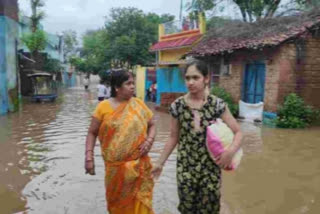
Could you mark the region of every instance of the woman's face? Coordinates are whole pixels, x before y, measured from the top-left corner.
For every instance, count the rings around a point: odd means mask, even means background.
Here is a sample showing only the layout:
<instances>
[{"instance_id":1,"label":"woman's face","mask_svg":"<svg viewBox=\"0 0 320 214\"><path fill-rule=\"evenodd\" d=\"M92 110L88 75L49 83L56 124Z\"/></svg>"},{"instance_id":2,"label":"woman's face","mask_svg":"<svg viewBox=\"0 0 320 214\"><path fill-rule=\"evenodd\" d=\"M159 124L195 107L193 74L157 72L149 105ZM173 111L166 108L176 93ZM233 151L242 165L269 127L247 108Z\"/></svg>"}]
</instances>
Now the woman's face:
<instances>
[{"instance_id":1,"label":"woman's face","mask_svg":"<svg viewBox=\"0 0 320 214\"><path fill-rule=\"evenodd\" d=\"M209 82L209 78L208 77L204 77L202 73L197 69L195 65L191 65L187 70L185 76L186 85L190 93L196 93L201 91L205 89L205 87L208 83Z\"/></svg>"},{"instance_id":2,"label":"woman's face","mask_svg":"<svg viewBox=\"0 0 320 214\"><path fill-rule=\"evenodd\" d=\"M129 98L133 97L135 91L135 87L134 80L131 74L129 78L127 81L123 82L120 88L118 88L117 95L118 96L120 96L125 99L131 99Z\"/></svg>"}]
</instances>

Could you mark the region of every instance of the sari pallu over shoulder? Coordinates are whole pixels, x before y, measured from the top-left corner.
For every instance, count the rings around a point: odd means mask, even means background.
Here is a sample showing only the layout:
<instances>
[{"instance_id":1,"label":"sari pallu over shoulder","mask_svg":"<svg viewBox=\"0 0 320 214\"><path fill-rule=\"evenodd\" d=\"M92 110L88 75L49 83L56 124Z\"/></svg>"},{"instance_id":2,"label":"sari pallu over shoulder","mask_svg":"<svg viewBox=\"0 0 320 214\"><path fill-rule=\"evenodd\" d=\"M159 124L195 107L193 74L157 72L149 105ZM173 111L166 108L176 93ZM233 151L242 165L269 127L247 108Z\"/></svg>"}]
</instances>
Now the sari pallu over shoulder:
<instances>
[{"instance_id":1,"label":"sari pallu over shoulder","mask_svg":"<svg viewBox=\"0 0 320 214\"><path fill-rule=\"evenodd\" d=\"M152 117L152 113L143 102L135 98L131 98L128 102L121 104L110 114L105 117L101 124L99 132L99 139L101 143L101 149L105 164L106 175L105 182L107 190L106 194L108 203L108 209L111 210L118 207L128 205L136 199L138 199L145 205L151 209L152 197L153 181L151 178L151 165L149 156L140 157L139 147L145 140L147 134L148 122Z\"/></svg>"}]
</instances>

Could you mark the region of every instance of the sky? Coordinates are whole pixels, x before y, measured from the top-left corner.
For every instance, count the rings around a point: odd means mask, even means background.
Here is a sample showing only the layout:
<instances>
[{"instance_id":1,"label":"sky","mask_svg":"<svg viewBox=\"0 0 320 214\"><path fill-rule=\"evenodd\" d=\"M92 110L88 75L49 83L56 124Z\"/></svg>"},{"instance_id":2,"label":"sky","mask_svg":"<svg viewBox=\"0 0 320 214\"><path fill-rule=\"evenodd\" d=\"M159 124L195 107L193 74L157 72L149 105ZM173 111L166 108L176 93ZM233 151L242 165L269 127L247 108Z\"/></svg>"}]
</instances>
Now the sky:
<instances>
[{"instance_id":1,"label":"sky","mask_svg":"<svg viewBox=\"0 0 320 214\"><path fill-rule=\"evenodd\" d=\"M59 34L63 31L68 30L73 30L77 32L79 38L88 30L92 30L100 28L104 26L105 18L108 14L111 8L116 7L134 7L142 10L147 13L152 12L159 14L169 13L176 16L178 20L180 9L180 4L181 0L44 0L45 4L44 9L46 16L42 23L44 27L45 31L56 34ZM225 3L219 6L213 13L222 16L228 16L234 18L241 18L240 12L235 4L230 0L224 0ZM20 9L25 15L30 16L31 12L30 5L30 0L18 0ZM291 0L282 0L283 4ZM192 0L182 0L185 3ZM207 13L207 17L212 15Z\"/></svg>"},{"instance_id":2,"label":"sky","mask_svg":"<svg viewBox=\"0 0 320 214\"><path fill-rule=\"evenodd\" d=\"M112 7L135 7L144 11L145 12L153 12L159 14L168 13L174 15L178 18L180 10L180 0L45 0L45 5L44 9L46 16L42 23L44 27L45 31L58 34L65 30L75 30L80 37L87 30L97 29L103 27L105 19ZM30 0L18 0L20 9L24 14L29 16L31 13L30 4ZM224 10L224 14L228 14L228 11ZM183 0L185 3L191 0Z\"/></svg>"},{"instance_id":3,"label":"sky","mask_svg":"<svg viewBox=\"0 0 320 214\"><path fill-rule=\"evenodd\" d=\"M104 25L105 17L109 12L112 7L135 7L141 9L145 12L154 12L158 14L169 13L178 16L180 7L180 0L45 0L45 7L42 9L46 12L46 17L43 22L45 30L52 33L58 33L70 29L75 30L79 35L90 29L96 29ZM30 0L19 0L19 8L24 14L29 15L31 14L30 5Z\"/></svg>"}]
</instances>

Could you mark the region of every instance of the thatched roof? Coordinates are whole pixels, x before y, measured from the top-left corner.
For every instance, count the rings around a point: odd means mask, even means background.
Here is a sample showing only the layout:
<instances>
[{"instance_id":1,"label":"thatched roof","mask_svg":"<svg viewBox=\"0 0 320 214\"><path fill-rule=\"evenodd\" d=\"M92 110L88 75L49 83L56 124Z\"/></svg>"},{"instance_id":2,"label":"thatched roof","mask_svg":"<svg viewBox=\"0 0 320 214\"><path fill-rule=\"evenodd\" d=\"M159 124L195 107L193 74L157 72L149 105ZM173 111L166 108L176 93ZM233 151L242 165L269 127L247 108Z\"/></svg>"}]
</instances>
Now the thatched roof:
<instances>
[{"instance_id":1,"label":"thatched roof","mask_svg":"<svg viewBox=\"0 0 320 214\"><path fill-rule=\"evenodd\" d=\"M209 30L206 35L199 44L194 47L187 55L198 56L207 56L218 55L227 53L231 53L237 50L244 49L259 49L265 47L269 47L276 46L293 38L304 36L311 30L320 28L320 10L315 10L308 13L292 16L278 18L268 19L253 23L246 23L239 21L231 21L222 27Z\"/></svg>"}]
</instances>

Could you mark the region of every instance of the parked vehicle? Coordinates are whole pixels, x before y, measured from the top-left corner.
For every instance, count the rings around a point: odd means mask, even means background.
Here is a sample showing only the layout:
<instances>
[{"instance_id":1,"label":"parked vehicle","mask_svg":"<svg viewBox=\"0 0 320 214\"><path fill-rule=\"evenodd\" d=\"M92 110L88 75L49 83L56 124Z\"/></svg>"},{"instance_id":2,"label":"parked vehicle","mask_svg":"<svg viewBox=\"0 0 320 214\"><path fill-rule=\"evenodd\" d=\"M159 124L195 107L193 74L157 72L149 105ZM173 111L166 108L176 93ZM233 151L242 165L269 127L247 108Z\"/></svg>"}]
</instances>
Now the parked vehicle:
<instances>
[{"instance_id":1,"label":"parked vehicle","mask_svg":"<svg viewBox=\"0 0 320 214\"><path fill-rule=\"evenodd\" d=\"M31 96L31 100L36 102L49 101L53 102L56 100L57 96L57 89L54 84L55 82L53 78L53 75L49 73L37 73L33 74L29 74L28 77L31 79L33 91Z\"/></svg>"}]
</instances>

